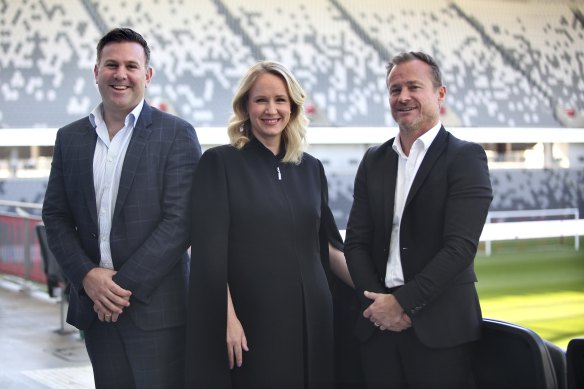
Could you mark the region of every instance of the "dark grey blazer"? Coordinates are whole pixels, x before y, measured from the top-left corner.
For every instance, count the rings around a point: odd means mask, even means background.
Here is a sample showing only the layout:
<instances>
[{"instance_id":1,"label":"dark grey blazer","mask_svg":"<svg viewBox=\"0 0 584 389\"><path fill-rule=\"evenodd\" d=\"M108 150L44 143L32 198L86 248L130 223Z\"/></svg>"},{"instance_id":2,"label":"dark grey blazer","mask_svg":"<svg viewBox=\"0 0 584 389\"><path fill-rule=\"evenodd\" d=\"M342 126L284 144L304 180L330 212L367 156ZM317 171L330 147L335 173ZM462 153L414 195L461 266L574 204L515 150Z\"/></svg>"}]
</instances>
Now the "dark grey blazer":
<instances>
[{"instance_id":1,"label":"dark grey blazer","mask_svg":"<svg viewBox=\"0 0 584 389\"><path fill-rule=\"evenodd\" d=\"M492 198L492 193L485 152L480 145L460 140L450 134L442 127L428 150L414 180L404 207L400 231L400 251L405 285L393 294L412 320L415 332L421 342L430 347L449 347L477 339L480 335L481 311L475 287L474 259L480 236ZM363 297L363 290L385 293L384 282L390 244L393 215L398 156L392 149L393 138L382 145L370 148L361 162L355 181L354 200L348 223L345 245L345 253L352 278L361 299L363 310L372 302ZM367 339L375 329L372 323L360 315L357 325L357 336L363 340Z\"/></svg>"},{"instance_id":2,"label":"dark grey blazer","mask_svg":"<svg viewBox=\"0 0 584 389\"><path fill-rule=\"evenodd\" d=\"M194 172L201 154L201 150L194 128L186 121L153 108L145 103L135 126L124 161L112 222L110 241L113 264L117 273L113 280L124 288L132 291L131 306L126 310L136 325L144 329L156 329L182 325L185 321L189 260L187 251L190 235L190 200ZM93 174L93 160L97 136L87 116L60 129L57 134L51 170L42 212L50 247L72 285L67 321L80 329L87 329L97 317L93 309L93 303L83 290L82 281L87 272L98 265L100 259L97 216Z\"/></svg>"}]
</instances>

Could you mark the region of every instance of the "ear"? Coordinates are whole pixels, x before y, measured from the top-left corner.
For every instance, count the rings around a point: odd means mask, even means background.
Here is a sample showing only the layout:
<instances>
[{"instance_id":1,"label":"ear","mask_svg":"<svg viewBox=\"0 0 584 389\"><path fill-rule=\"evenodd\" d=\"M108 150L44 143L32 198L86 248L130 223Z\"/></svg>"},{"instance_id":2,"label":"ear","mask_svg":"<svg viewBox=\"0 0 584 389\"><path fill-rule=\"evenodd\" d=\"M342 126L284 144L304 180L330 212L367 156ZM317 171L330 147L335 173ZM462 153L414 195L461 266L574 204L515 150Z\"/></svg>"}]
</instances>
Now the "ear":
<instances>
[{"instance_id":1,"label":"ear","mask_svg":"<svg viewBox=\"0 0 584 389\"><path fill-rule=\"evenodd\" d=\"M443 103L444 102L447 91L446 86L442 85L437 90L438 102L441 107Z\"/></svg>"},{"instance_id":2,"label":"ear","mask_svg":"<svg viewBox=\"0 0 584 389\"><path fill-rule=\"evenodd\" d=\"M98 68L98 64L95 64L94 67L94 71L93 69L95 82L97 84Z\"/></svg>"},{"instance_id":3,"label":"ear","mask_svg":"<svg viewBox=\"0 0 584 389\"><path fill-rule=\"evenodd\" d=\"M146 72L146 80L145 87L147 88L149 85L153 75L153 71L152 67L148 67L147 71Z\"/></svg>"}]
</instances>

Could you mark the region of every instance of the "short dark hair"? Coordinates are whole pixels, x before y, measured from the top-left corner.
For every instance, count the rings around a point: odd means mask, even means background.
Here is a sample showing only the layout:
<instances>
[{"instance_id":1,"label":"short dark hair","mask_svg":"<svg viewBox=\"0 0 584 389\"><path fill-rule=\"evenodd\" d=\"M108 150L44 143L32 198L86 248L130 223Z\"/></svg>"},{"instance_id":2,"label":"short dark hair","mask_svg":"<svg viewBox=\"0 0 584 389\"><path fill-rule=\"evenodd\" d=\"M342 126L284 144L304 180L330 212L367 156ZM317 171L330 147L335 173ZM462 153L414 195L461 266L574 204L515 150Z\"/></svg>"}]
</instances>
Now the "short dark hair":
<instances>
[{"instance_id":1,"label":"short dark hair","mask_svg":"<svg viewBox=\"0 0 584 389\"><path fill-rule=\"evenodd\" d=\"M431 69L431 73L434 87L437 88L443 85L442 76L439 66L435 60L429 55L425 53L421 52L404 52L395 56L387 63L386 67L387 71L386 75L386 79L388 78L391 71L396 65L414 60L420 60L424 62L429 65Z\"/></svg>"},{"instance_id":2,"label":"short dark hair","mask_svg":"<svg viewBox=\"0 0 584 389\"><path fill-rule=\"evenodd\" d=\"M110 43L115 42L134 42L140 44L144 50L146 63L145 64L147 69L149 67L150 59L150 49L145 39L140 34L129 28L116 28L111 30L105 35L101 38L97 45L97 63L99 63L101 56L102 51L105 46Z\"/></svg>"}]
</instances>

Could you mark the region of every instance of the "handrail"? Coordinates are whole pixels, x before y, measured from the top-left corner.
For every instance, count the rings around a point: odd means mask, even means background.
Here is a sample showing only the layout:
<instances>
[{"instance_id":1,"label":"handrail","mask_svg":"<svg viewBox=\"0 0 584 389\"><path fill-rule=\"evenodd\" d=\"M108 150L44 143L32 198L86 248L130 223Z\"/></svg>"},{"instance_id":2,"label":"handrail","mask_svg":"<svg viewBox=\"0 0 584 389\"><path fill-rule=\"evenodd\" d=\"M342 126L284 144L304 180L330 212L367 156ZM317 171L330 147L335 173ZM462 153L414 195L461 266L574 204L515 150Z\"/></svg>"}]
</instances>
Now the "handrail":
<instances>
[{"instance_id":1,"label":"handrail","mask_svg":"<svg viewBox=\"0 0 584 389\"><path fill-rule=\"evenodd\" d=\"M0 206L7 206L25 208L38 209L42 209L42 203L35 203L23 202L7 200L0 200Z\"/></svg>"}]
</instances>

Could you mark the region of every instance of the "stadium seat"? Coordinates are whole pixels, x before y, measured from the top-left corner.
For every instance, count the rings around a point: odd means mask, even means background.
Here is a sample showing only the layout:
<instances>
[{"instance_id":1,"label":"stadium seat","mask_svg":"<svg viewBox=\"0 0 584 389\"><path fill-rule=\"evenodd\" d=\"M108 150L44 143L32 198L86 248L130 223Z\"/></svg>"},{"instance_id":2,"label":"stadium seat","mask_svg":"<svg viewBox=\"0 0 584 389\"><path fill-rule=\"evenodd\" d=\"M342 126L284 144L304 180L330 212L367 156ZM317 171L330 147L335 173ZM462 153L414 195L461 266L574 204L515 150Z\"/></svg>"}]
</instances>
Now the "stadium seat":
<instances>
[{"instance_id":1,"label":"stadium seat","mask_svg":"<svg viewBox=\"0 0 584 389\"><path fill-rule=\"evenodd\" d=\"M529 329L507 322L490 319L483 319L482 332L482 337L477 345L473 362L473 368L477 383L477 389L552 389L559 388L554 369L554 365L545 343L536 333Z\"/></svg>"},{"instance_id":2,"label":"stadium seat","mask_svg":"<svg viewBox=\"0 0 584 389\"><path fill-rule=\"evenodd\" d=\"M584 389L584 338L574 338L568 343L567 350L567 373L568 389Z\"/></svg>"},{"instance_id":3,"label":"stadium seat","mask_svg":"<svg viewBox=\"0 0 584 389\"><path fill-rule=\"evenodd\" d=\"M42 260L43 260L43 268L47 279L48 293L51 297L56 297L54 293L55 289L61 286L66 282L59 265L50 249L48 245L45 226L39 223L36 227L37 237L38 237Z\"/></svg>"},{"instance_id":4,"label":"stadium seat","mask_svg":"<svg viewBox=\"0 0 584 389\"><path fill-rule=\"evenodd\" d=\"M567 389L567 364L566 351L560 347L544 339L544 342L548 352L550 355L554 369L557 382L557 389Z\"/></svg>"}]
</instances>

